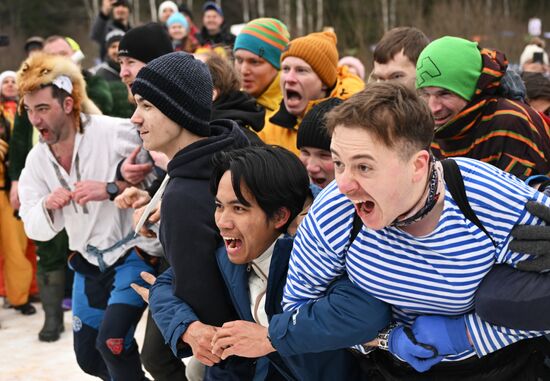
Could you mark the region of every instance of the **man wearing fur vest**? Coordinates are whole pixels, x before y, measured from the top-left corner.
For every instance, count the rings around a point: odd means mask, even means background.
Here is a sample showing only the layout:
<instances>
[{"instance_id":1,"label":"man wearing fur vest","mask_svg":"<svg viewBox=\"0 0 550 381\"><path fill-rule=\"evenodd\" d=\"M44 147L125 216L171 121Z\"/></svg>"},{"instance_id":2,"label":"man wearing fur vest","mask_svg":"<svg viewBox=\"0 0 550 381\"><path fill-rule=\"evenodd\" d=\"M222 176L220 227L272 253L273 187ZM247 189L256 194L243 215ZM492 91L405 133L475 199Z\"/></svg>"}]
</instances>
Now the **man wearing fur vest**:
<instances>
[{"instance_id":1,"label":"man wearing fur vest","mask_svg":"<svg viewBox=\"0 0 550 381\"><path fill-rule=\"evenodd\" d=\"M17 75L22 107L39 133L40 141L30 152L19 181L20 211L27 235L34 240L48 241L65 227L69 238L69 247L74 252L69 259L69 264L75 271L73 290L73 322L74 348L78 363L85 372L105 380L141 380L145 378L139 357L138 348L132 335L145 307L143 301L130 287L130 283L142 283L138 273L142 271L153 271L151 256L161 254L158 241L141 237L133 238L131 210L120 210L111 202L125 184L114 181L117 163L131 153L141 143L136 128L128 120L93 114L99 112L85 94L85 83L79 68L66 58L37 53L23 63Z\"/></svg>"}]
</instances>

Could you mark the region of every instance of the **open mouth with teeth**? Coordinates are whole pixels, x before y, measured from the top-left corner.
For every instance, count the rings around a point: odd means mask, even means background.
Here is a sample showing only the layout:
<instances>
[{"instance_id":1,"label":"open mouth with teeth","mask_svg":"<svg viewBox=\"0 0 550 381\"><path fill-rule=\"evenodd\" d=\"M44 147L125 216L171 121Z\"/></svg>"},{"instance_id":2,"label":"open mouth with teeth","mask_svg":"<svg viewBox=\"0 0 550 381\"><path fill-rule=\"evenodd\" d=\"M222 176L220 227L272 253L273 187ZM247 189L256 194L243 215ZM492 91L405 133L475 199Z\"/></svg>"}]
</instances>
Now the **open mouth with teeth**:
<instances>
[{"instance_id":1,"label":"open mouth with teeth","mask_svg":"<svg viewBox=\"0 0 550 381\"><path fill-rule=\"evenodd\" d=\"M353 201L356 211L360 218L362 218L366 217L371 214L374 209L375 205L373 201Z\"/></svg>"},{"instance_id":2,"label":"open mouth with teeth","mask_svg":"<svg viewBox=\"0 0 550 381\"><path fill-rule=\"evenodd\" d=\"M231 237L223 237L225 243L226 249L228 254L231 255L235 254L242 246L242 240L237 238Z\"/></svg>"}]
</instances>

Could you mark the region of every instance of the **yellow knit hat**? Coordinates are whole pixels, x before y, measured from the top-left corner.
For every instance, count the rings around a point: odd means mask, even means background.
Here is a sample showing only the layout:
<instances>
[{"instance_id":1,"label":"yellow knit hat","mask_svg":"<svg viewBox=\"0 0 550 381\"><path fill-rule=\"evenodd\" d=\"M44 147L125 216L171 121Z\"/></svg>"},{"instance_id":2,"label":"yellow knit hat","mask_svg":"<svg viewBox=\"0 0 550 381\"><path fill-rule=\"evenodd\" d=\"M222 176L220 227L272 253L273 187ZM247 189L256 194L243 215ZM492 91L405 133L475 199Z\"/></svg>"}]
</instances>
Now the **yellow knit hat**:
<instances>
[{"instance_id":1,"label":"yellow knit hat","mask_svg":"<svg viewBox=\"0 0 550 381\"><path fill-rule=\"evenodd\" d=\"M281 56L281 63L287 56L292 56L300 58L308 63L319 77L324 84L332 88L335 85L337 78L338 52L336 47L337 41L337 37L333 32L325 31L326 32L312 33L303 37L297 38L291 41Z\"/></svg>"}]
</instances>

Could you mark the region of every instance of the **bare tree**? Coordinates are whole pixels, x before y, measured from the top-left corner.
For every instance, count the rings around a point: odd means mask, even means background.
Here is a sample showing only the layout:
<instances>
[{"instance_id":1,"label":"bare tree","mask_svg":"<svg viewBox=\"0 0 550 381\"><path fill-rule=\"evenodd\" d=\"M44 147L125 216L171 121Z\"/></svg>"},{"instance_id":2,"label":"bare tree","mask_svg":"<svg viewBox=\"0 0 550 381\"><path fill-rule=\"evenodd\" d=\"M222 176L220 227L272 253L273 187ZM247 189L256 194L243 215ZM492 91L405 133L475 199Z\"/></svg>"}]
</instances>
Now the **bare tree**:
<instances>
[{"instance_id":1,"label":"bare tree","mask_svg":"<svg viewBox=\"0 0 550 381\"><path fill-rule=\"evenodd\" d=\"M304 34L304 5L303 0L297 0L296 3L296 27L297 35L300 36Z\"/></svg>"},{"instance_id":2,"label":"bare tree","mask_svg":"<svg viewBox=\"0 0 550 381\"><path fill-rule=\"evenodd\" d=\"M82 0L90 23L92 23L96 16L99 12L99 0Z\"/></svg>"},{"instance_id":3,"label":"bare tree","mask_svg":"<svg viewBox=\"0 0 550 381\"><path fill-rule=\"evenodd\" d=\"M384 33L388 31L389 29L389 7L388 0L381 0L382 13L382 17L383 27Z\"/></svg>"},{"instance_id":4,"label":"bare tree","mask_svg":"<svg viewBox=\"0 0 550 381\"><path fill-rule=\"evenodd\" d=\"M323 27L324 23L323 16L324 18L324 11L323 6L324 8L323 0L316 0L316 14L317 14L315 30L317 31L321 31Z\"/></svg>"},{"instance_id":5,"label":"bare tree","mask_svg":"<svg viewBox=\"0 0 550 381\"><path fill-rule=\"evenodd\" d=\"M250 11L249 0L242 0L243 16L244 23L250 21Z\"/></svg>"},{"instance_id":6,"label":"bare tree","mask_svg":"<svg viewBox=\"0 0 550 381\"><path fill-rule=\"evenodd\" d=\"M156 22L158 21L157 10L155 2L155 0L149 0L149 5L151 16L151 21Z\"/></svg>"},{"instance_id":7,"label":"bare tree","mask_svg":"<svg viewBox=\"0 0 550 381\"><path fill-rule=\"evenodd\" d=\"M257 0L257 9L258 17L265 17L265 1L263 0Z\"/></svg>"}]
</instances>

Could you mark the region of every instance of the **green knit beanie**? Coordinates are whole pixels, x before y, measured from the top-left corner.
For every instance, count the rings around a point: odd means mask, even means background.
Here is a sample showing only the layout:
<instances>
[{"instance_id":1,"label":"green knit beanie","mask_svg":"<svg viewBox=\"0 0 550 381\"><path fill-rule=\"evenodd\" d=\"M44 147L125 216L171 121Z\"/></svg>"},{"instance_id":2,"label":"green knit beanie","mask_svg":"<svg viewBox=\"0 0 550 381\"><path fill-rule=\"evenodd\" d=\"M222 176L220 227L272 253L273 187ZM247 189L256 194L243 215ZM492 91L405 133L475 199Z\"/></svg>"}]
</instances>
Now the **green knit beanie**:
<instances>
[{"instance_id":1,"label":"green knit beanie","mask_svg":"<svg viewBox=\"0 0 550 381\"><path fill-rule=\"evenodd\" d=\"M421 53L417 62L416 73L416 88L433 87L438 87L446 89L455 93L470 102L474 94L479 76L480 77L482 66L482 61L481 54L476 43L458 37L445 36L430 43Z\"/></svg>"}]
</instances>

